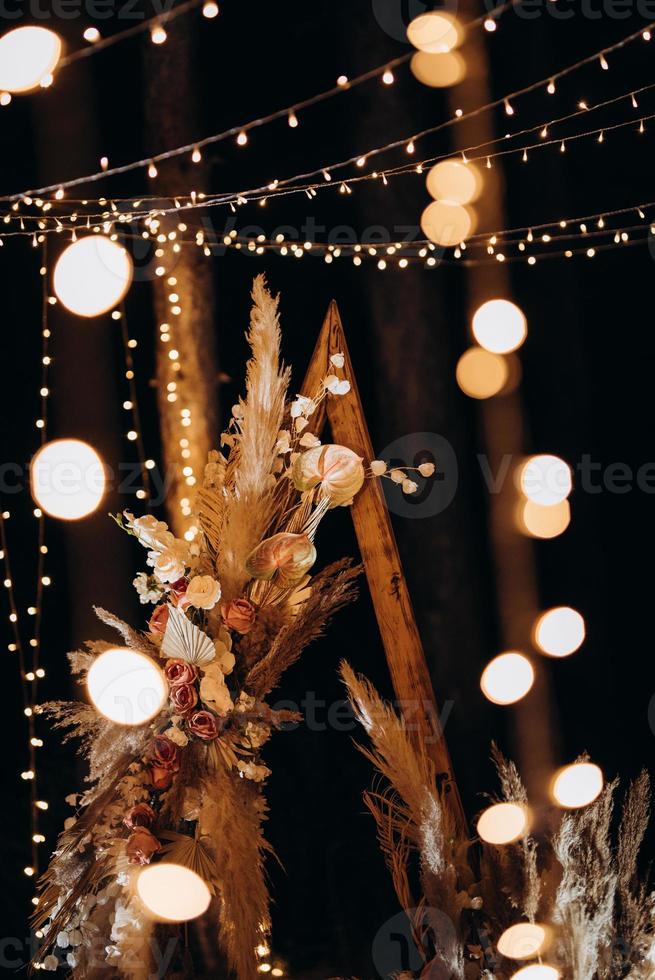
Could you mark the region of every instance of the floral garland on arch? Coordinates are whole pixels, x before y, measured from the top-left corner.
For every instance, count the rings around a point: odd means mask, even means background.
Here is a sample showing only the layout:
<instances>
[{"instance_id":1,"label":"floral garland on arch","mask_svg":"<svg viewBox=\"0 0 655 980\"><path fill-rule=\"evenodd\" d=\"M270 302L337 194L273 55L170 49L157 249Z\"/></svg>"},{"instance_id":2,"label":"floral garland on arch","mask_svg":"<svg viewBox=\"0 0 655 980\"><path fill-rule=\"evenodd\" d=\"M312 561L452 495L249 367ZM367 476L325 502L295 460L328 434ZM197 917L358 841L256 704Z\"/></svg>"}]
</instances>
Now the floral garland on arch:
<instances>
[{"instance_id":1,"label":"floral garland on arch","mask_svg":"<svg viewBox=\"0 0 655 980\"><path fill-rule=\"evenodd\" d=\"M145 633L136 631L101 608L98 617L121 633L129 653L161 678L163 695L150 719L111 720L93 704L54 702L40 707L69 738L78 738L89 769L87 790L68 798L77 811L67 822L42 882L33 925L42 944L34 964L52 970L63 964L79 979L109 968L117 975L142 979L149 976L155 932L215 909L220 949L237 980L254 980L258 974L256 949L266 943L271 921L264 863L270 849L262 830L268 809L262 787L270 773L261 753L272 732L300 719L296 713L273 710L265 700L307 645L323 631L331 616L354 597L358 568L348 558L314 573L317 527L334 507L348 506L368 478L387 477L409 495L418 489L411 470L389 469L384 461L365 462L347 446L321 445L311 420L322 399L348 397L351 383L343 376L344 356L334 354L319 389L312 397L286 398L291 372L281 364L278 305L260 276L254 283L245 398L236 405L219 451L212 451L195 505L199 535L192 543L180 539L152 515L117 514L115 521L147 550L147 567L133 582L143 605L154 605ZM94 701L93 677L103 659L116 653L107 642L96 642L69 656L73 673L87 682ZM196 904L186 912L178 907L175 882L194 889ZM425 463L417 472L429 479L435 468Z\"/></svg>"}]
</instances>

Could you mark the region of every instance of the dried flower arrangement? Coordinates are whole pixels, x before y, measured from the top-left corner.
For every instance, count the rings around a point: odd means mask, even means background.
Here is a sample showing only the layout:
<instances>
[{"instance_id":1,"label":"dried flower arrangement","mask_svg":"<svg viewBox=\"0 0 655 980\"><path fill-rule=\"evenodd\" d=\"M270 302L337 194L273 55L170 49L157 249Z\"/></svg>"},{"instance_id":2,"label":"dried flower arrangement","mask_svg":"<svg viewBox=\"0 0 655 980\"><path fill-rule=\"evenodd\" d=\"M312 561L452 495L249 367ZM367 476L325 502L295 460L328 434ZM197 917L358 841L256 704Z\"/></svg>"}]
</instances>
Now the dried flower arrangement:
<instances>
[{"instance_id":1,"label":"dried flower arrangement","mask_svg":"<svg viewBox=\"0 0 655 980\"><path fill-rule=\"evenodd\" d=\"M265 699L310 642L320 635L331 616L354 597L358 570L348 558L311 575L317 556L314 541L319 524L332 508L349 505L367 478L387 477L411 494L418 486L408 474L375 459L369 466L347 446L321 445L311 419L322 399L348 397L351 383L342 376L344 357L334 354L318 392L287 401L290 372L281 365L278 306L261 277L254 282L245 398L235 407L219 451L211 452L195 508L200 535L191 542L179 539L155 516L116 515L117 524L148 550L148 569L133 582L142 603L155 605L146 632L139 632L100 609L99 618L119 631L127 648L161 675L163 696L151 717L120 725L90 704L57 702L40 707L69 738L78 738L89 769L87 791L69 799L78 811L67 823L42 881L34 925L42 944L35 963L54 970L62 960L79 979L110 968L115 976L148 977L155 921L180 922L189 918L165 903L173 878L147 877L146 871L184 869L183 886L193 888L200 915L216 897L219 946L238 980L251 980L258 975L256 951L269 931L269 898L263 862L270 849L261 828L268 812L262 786L269 774L260 752L271 734L298 716L271 709ZM112 651L104 641L70 655L71 671L90 685L94 666ZM419 475L430 477L435 468L424 463Z\"/></svg>"},{"instance_id":2,"label":"dried flower arrangement","mask_svg":"<svg viewBox=\"0 0 655 980\"><path fill-rule=\"evenodd\" d=\"M616 827L612 822L617 780L605 786L597 801L586 807L557 814L539 840L528 829L513 843L497 846L482 842L476 848L437 787L434 768L420 741L411 738L402 719L383 701L369 682L343 663L342 675L356 716L369 736L373 748L359 747L377 771L377 786L363 797L377 824L378 837L400 904L408 912L415 947L423 961L422 980L508 980L513 977L523 980L653 980L655 976L655 892L649 892L638 871L639 852L650 817L650 784L645 771L629 786ZM493 754L501 786L500 801L528 807L528 795L515 766L494 747ZM420 899L412 896L413 873L417 873Z\"/></svg>"}]
</instances>

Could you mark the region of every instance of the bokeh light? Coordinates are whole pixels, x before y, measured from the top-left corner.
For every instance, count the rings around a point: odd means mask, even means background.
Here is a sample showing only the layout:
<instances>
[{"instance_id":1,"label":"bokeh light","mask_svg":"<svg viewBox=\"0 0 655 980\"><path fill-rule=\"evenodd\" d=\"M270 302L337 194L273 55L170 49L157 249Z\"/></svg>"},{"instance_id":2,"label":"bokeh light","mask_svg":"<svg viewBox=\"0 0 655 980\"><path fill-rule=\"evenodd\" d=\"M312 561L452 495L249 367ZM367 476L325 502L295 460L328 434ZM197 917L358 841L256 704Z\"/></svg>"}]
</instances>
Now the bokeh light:
<instances>
[{"instance_id":1,"label":"bokeh light","mask_svg":"<svg viewBox=\"0 0 655 980\"><path fill-rule=\"evenodd\" d=\"M470 397L478 399L484 399L492 397L500 393L504 388L508 380L509 373L505 358L487 351L479 347L472 347L463 354L458 363L456 371L457 382L461 390Z\"/></svg>"},{"instance_id":2,"label":"bokeh light","mask_svg":"<svg viewBox=\"0 0 655 980\"><path fill-rule=\"evenodd\" d=\"M558 980L561 976L560 972L556 968L546 964L533 964L522 968L512 975L511 980Z\"/></svg>"},{"instance_id":3,"label":"bokeh light","mask_svg":"<svg viewBox=\"0 0 655 980\"><path fill-rule=\"evenodd\" d=\"M481 305L474 315L472 325L473 334L479 345L492 352L502 354L509 353L519 348L524 342L527 336L527 321L523 312L515 303L502 299L493 299Z\"/></svg>"},{"instance_id":4,"label":"bokeh light","mask_svg":"<svg viewBox=\"0 0 655 980\"><path fill-rule=\"evenodd\" d=\"M566 657L576 652L584 642L586 635L585 620L579 612L570 607L557 607L544 612L539 618L535 626L534 635L535 644L543 653L553 657Z\"/></svg>"},{"instance_id":5,"label":"bokeh light","mask_svg":"<svg viewBox=\"0 0 655 980\"><path fill-rule=\"evenodd\" d=\"M564 500L558 504L550 506L544 506L527 499L519 511L519 526L526 533L536 538L543 539L552 539L565 532L571 522L571 512L568 500Z\"/></svg>"},{"instance_id":6,"label":"bokeh light","mask_svg":"<svg viewBox=\"0 0 655 980\"><path fill-rule=\"evenodd\" d=\"M451 247L461 244L474 231L474 214L471 209L457 204L452 204L441 201L434 201L424 211L421 218L421 227L427 239L434 243L443 247Z\"/></svg>"},{"instance_id":7,"label":"bokeh light","mask_svg":"<svg viewBox=\"0 0 655 980\"><path fill-rule=\"evenodd\" d=\"M460 53L455 51L439 55L433 55L418 51L413 57L410 64L411 71L419 82L429 87L436 88L444 88L454 86L463 80L466 74L466 62Z\"/></svg>"},{"instance_id":8,"label":"bokeh light","mask_svg":"<svg viewBox=\"0 0 655 980\"><path fill-rule=\"evenodd\" d=\"M543 506L552 506L559 503L568 498L572 491L572 472L570 466L562 459L553 455L543 454L532 457L525 462L520 471L520 487L525 496L530 500Z\"/></svg>"},{"instance_id":9,"label":"bokeh light","mask_svg":"<svg viewBox=\"0 0 655 980\"><path fill-rule=\"evenodd\" d=\"M498 656L487 665L481 677L481 688L485 696L492 702L499 705L507 705L515 703L523 698L531 689L534 683L534 670L528 658L517 652L508 652Z\"/></svg>"},{"instance_id":10,"label":"bokeh light","mask_svg":"<svg viewBox=\"0 0 655 980\"><path fill-rule=\"evenodd\" d=\"M485 842L496 845L501 845L513 842L524 836L528 829L528 814L526 809L523 805L515 803L499 803L491 806L482 813L477 824L477 834Z\"/></svg>"},{"instance_id":11,"label":"bokeh light","mask_svg":"<svg viewBox=\"0 0 655 980\"><path fill-rule=\"evenodd\" d=\"M141 870L137 882L137 892L147 911L156 919L164 922L179 923L194 920L205 913L211 902L211 894L205 881L192 870L181 865L166 863L157 863Z\"/></svg>"},{"instance_id":12,"label":"bokeh light","mask_svg":"<svg viewBox=\"0 0 655 980\"><path fill-rule=\"evenodd\" d=\"M460 44L462 39L462 30L458 22L452 15L442 12L428 12L415 17L410 23L407 29L407 36L410 43L420 51L430 54L444 54L450 52Z\"/></svg>"},{"instance_id":13,"label":"bokeh light","mask_svg":"<svg viewBox=\"0 0 655 980\"><path fill-rule=\"evenodd\" d=\"M426 182L428 191L435 200L441 200L448 203L464 205L474 202L480 195L482 188L482 178L478 169L475 165L458 160L451 160L440 161L429 171Z\"/></svg>"},{"instance_id":14,"label":"bokeh light","mask_svg":"<svg viewBox=\"0 0 655 980\"><path fill-rule=\"evenodd\" d=\"M76 520L84 518L96 510L104 497L106 486L106 474L104 464L95 450L85 442L74 439L61 439L46 443L35 455L30 464L30 485L33 499L43 511L52 517L64 520Z\"/></svg>"},{"instance_id":15,"label":"bokeh light","mask_svg":"<svg viewBox=\"0 0 655 980\"><path fill-rule=\"evenodd\" d=\"M564 767L558 771L553 780L551 790L553 798L558 805L567 809L576 809L584 807L595 801L603 790L604 780L602 770L594 763L580 762Z\"/></svg>"},{"instance_id":16,"label":"bokeh light","mask_svg":"<svg viewBox=\"0 0 655 980\"><path fill-rule=\"evenodd\" d=\"M506 929L500 937L497 943L497 949L502 956L517 960L530 959L538 955L545 945L547 938L547 933L544 927L535 923L527 922L521 922Z\"/></svg>"},{"instance_id":17,"label":"bokeh light","mask_svg":"<svg viewBox=\"0 0 655 980\"><path fill-rule=\"evenodd\" d=\"M0 90L12 93L23 93L37 88L52 75L61 55L62 46L60 38L52 31L42 27L28 26L17 28L0 37Z\"/></svg>"},{"instance_id":18,"label":"bokeh light","mask_svg":"<svg viewBox=\"0 0 655 980\"><path fill-rule=\"evenodd\" d=\"M94 235L83 238L69 245L60 256L55 266L53 283L56 296L69 311L83 317L92 317L100 315L115 307L125 295L132 281L133 271L132 260L125 249L105 236Z\"/></svg>"},{"instance_id":19,"label":"bokeh light","mask_svg":"<svg viewBox=\"0 0 655 980\"><path fill-rule=\"evenodd\" d=\"M163 673L152 659L141 653L127 648L112 648L99 655L94 661L87 675L87 688L90 699L99 712L114 723L126 726L137 726L145 724L158 714L167 700L168 686Z\"/></svg>"}]
</instances>

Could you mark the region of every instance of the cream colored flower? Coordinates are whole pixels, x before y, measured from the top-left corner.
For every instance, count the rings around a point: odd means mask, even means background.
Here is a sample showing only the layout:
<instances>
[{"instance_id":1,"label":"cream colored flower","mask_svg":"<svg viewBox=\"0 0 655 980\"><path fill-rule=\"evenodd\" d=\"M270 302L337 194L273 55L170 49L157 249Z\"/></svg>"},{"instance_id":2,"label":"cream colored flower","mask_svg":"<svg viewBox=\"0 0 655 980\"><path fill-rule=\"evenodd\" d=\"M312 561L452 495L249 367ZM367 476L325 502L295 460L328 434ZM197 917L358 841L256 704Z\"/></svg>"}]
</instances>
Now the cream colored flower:
<instances>
[{"instance_id":1,"label":"cream colored flower","mask_svg":"<svg viewBox=\"0 0 655 980\"><path fill-rule=\"evenodd\" d=\"M311 432L306 432L302 437L299 442L300 446L304 448L314 448L321 445L321 441Z\"/></svg>"},{"instance_id":2,"label":"cream colored flower","mask_svg":"<svg viewBox=\"0 0 655 980\"><path fill-rule=\"evenodd\" d=\"M332 365L339 369L343 368L345 363L345 355L342 353L337 353L330 356L330 361Z\"/></svg>"},{"instance_id":3,"label":"cream colored flower","mask_svg":"<svg viewBox=\"0 0 655 980\"><path fill-rule=\"evenodd\" d=\"M170 548L175 539L173 534L169 531L168 526L165 522L158 521L153 515L145 515L132 521L131 528L139 541L142 545L156 551L160 552Z\"/></svg>"},{"instance_id":4,"label":"cream colored flower","mask_svg":"<svg viewBox=\"0 0 655 980\"><path fill-rule=\"evenodd\" d=\"M234 655L223 641L220 639L215 642L216 656L216 662L224 675L228 675L232 673L236 663L236 659Z\"/></svg>"},{"instance_id":5,"label":"cream colored flower","mask_svg":"<svg viewBox=\"0 0 655 980\"><path fill-rule=\"evenodd\" d=\"M257 765L252 762L239 761L237 765L239 770L243 775L246 778L254 782L261 783L270 775L271 771L265 765Z\"/></svg>"},{"instance_id":6,"label":"cream colored flower","mask_svg":"<svg viewBox=\"0 0 655 980\"><path fill-rule=\"evenodd\" d=\"M325 380L324 384L326 389L333 395L342 396L347 394L351 391L351 386L349 380L340 380L336 375L330 375Z\"/></svg>"},{"instance_id":7,"label":"cream colored flower","mask_svg":"<svg viewBox=\"0 0 655 980\"><path fill-rule=\"evenodd\" d=\"M378 477L383 476L387 471L387 466L386 462L379 460L375 460L371 462L370 467L372 475Z\"/></svg>"},{"instance_id":8,"label":"cream colored flower","mask_svg":"<svg viewBox=\"0 0 655 980\"><path fill-rule=\"evenodd\" d=\"M310 398L304 396L298 395L295 401L290 405L290 412L291 418L296 419L302 416L311 416L314 412L316 408L315 402Z\"/></svg>"},{"instance_id":9,"label":"cream colored flower","mask_svg":"<svg viewBox=\"0 0 655 980\"><path fill-rule=\"evenodd\" d=\"M215 607L221 596L221 587L219 582L210 576L206 575L204 576L195 576L189 581L186 592L185 597L188 604L197 608L209 610Z\"/></svg>"},{"instance_id":10,"label":"cream colored flower","mask_svg":"<svg viewBox=\"0 0 655 980\"><path fill-rule=\"evenodd\" d=\"M205 669L200 686L200 694L201 700L210 706L218 715L224 715L230 712L233 706L229 691L225 683L224 676L219 664L214 662Z\"/></svg>"},{"instance_id":11,"label":"cream colored flower","mask_svg":"<svg viewBox=\"0 0 655 980\"><path fill-rule=\"evenodd\" d=\"M431 463L423 463L418 468L420 473L424 478L428 478L433 476L435 472L435 464Z\"/></svg>"},{"instance_id":12,"label":"cream colored flower","mask_svg":"<svg viewBox=\"0 0 655 980\"><path fill-rule=\"evenodd\" d=\"M175 726L166 730L166 737L180 747L184 748L188 744L189 740L186 734L176 725Z\"/></svg>"},{"instance_id":13,"label":"cream colored flower","mask_svg":"<svg viewBox=\"0 0 655 980\"><path fill-rule=\"evenodd\" d=\"M332 507L348 504L359 491L364 483L365 475L361 457L348 448L340 445L327 445L314 448L302 454L294 464L293 479L295 487L302 492L320 486L322 494L330 499Z\"/></svg>"},{"instance_id":14,"label":"cream colored flower","mask_svg":"<svg viewBox=\"0 0 655 980\"><path fill-rule=\"evenodd\" d=\"M393 482L398 484L402 484L406 478L403 470L398 469L394 469L390 471L390 477Z\"/></svg>"},{"instance_id":15,"label":"cream colored flower","mask_svg":"<svg viewBox=\"0 0 655 980\"><path fill-rule=\"evenodd\" d=\"M183 577L185 573L188 550L185 542L181 542L174 539L172 546L160 553L153 551L149 552L148 562L153 568L155 577L161 582L172 583Z\"/></svg>"},{"instance_id":16,"label":"cream colored flower","mask_svg":"<svg viewBox=\"0 0 655 980\"><path fill-rule=\"evenodd\" d=\"M418 489L418 485L410 479L405 479L402 484L402 490L406 495L410 495L416 493Z\"/></svg>"}]
</instances>

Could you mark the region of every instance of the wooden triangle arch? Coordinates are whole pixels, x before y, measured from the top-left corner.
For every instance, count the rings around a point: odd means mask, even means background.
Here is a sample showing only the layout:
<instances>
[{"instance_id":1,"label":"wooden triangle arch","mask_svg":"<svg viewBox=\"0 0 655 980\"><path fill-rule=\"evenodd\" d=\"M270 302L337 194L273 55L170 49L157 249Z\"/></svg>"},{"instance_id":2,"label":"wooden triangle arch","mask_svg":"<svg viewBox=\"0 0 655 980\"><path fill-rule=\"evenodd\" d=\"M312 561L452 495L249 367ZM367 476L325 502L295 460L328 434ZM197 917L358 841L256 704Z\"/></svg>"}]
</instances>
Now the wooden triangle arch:
<instances>
[{"instance_id":1,"label":"wooden triangle arch","mask_svg":"<svg viewBox=\"0 0 655 980\"><path fill-rule=\"evenodd\" d=\"M414 737L425 742L436 769L439 782L448 794L451 807L465 824L465 818L441 724L427 664L385 499L379 481L370 479L356 496L351 511L360 551L395 693L409 729ZM353 387L350 397L324 399L311 421L311 430L318 435L329 422L334 442L346 444L366 460L375 458L337 305L333 300L328 311L304 380L302 393L308 397L315 393L330 370L330 356L341 352L345 357L345 374Z\"/></svg>"}]
</instances>

